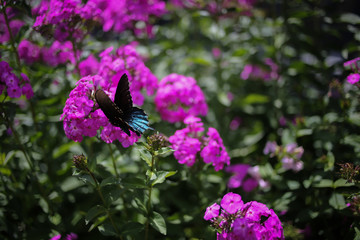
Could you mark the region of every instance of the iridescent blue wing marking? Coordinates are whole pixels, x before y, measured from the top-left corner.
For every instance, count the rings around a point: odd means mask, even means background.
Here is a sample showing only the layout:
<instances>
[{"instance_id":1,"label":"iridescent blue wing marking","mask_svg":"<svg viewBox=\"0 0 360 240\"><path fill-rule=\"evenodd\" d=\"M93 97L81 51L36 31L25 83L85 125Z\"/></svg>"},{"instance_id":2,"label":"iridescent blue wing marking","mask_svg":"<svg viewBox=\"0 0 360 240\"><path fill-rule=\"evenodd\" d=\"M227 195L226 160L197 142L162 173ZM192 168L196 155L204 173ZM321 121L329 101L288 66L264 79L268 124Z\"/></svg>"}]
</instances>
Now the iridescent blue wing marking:
<instances>
[{"instance_id":1,"label":"iridescent blue wing marking","mask_svg":"<svg viewBox=\"0 0 360 240\"><path fill-rule=\"evenodd\" d=\"M134 132L139 136L147 129L153 129L148 126L149 123L147 115L141 108L133 107L133 103L129 89L129 84L128 79L126 74L123 74L119 82L116 90L114 102L113 103L103 90L97 90L95 94L96 101L97 101L100 107L109 120L112 125L119 127L130 137L130 130Z\"/></svg>"}]
</instances>

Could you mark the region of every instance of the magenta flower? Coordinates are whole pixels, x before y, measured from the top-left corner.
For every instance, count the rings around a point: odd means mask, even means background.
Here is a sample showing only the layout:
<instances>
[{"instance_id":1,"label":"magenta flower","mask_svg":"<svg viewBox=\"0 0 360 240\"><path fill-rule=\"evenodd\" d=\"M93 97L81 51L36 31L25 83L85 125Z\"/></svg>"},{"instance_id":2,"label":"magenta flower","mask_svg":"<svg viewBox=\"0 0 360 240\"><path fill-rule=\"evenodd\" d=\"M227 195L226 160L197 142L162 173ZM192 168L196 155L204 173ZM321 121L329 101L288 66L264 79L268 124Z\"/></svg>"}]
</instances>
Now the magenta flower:
<instances>
[{"instance_id":1,"label":"magenta flower","mask_svg":"<svg viewBox=\"0 0 360 240\"><path fill-rule=\"evenodd\" d=\"M216 203L214 203L214 204L208 207L207 207L204 217L205 220L210 220L214 218L219 216L220 205L219 205Z\"/></svg>"},{"instance_id":2,"label":"magenta flower","mask_svg":"<svg viewBox=\"0 0 360 240\"><path fill-rule=\"evenodd\" d=\"M69 233L71 234L67 234L64 239L67 240L77 240L78 238L77 234L73 233ZM50 239L48 240L59 240L61 239L61 235L60 234L53 237Z\"/></svg>"},{"instance_id":3,"label":"magenta flower","mask_svg":"<svg viewBox=\"0 0 360 240\"><path fill-rule=\"evenodd\" d=\"M212 128L209 128L207 133L208 137L203 136L204 131L203 124L200 118L189 116L183 121L187 126L183 129L176 131L174 135L169 137L169 142L171 143L171 147L175 150L174 155L180 164L185 164L190 167L193 166L198 158L200 151L200 155L205 163L211 163L214 167L216 172L223 168L225 164L230 165L230 158L227 153L223 142L216 129Z\"/></svg>"},{"instance_id":4,"label":"magenta flower","mask_svg":"<svg viewBox=\"0 0 360 240\"><path fill-rule=\"evenodd\" d=\"M230 214L234 214L239 211L242 207L243 206L243 202L240 195L230 192L225 195L224 196L221 201L221 206L224 210Z\"/></svg>"},{"instance_id":5,"label":"magenta flower","mask_svg":"<svg viewBox=\"0 0 360 240\"><path fill-rule=\"evenodd\" d=\"M302 146L298 147L297 143L291 143L286 145L285 147L276 145L276 142L267 142L265 147L264 150L264 154L270 154L270 158L275 156L279 159L282 164L282 168L286 170L292 170L296 172L297 172L303 169L303 162L299 159L303 156L304 150Z\"/></svg>"},{"instance_id":6,"label":"magenta flower","mask_svg":"<svg viewBox=\"0 0 360 240\"><path fill-rule=\"evenodd\" d=\"M103 27L103 31L107 32L112 30L118 33L122 32L127 29L133 30L137 35L143 33L144 33L151 37L153 33L152 32L152 26L150 23L150 19L153 17L159 17L166 13L165 2L160 0L126 0L122 1L114 0L89 0L85 6L86 12L94 12L95 18L93 19L100 21ZM140 26L135 24L138 22L142 22L144 27L138 27Z\"/></svg>"},{"instance_id":7,"label":"magenta flower","mask_svg":"<svg viewBox=\"0 0 360 240\"><path fill-rule=\"evenodd\" d=\"M265 81L275 80L279 78L278 69L278 67L276 63L274 63L272 59L268 58L267 57L264 61L266 68L258 65L254 65L250 64L245 65L243 70L240 76L243 80L252 79L261 79Z\"/></svg>"},{"instance_id":8,"label":"magenta flower","mask_svg":"<svg viewBox=\"0 0 360 240\"><path fill-rule=\"evenodd\" d=\"M191 115L194 116L202 115L205 116L208 110L204 95L200 88L196 83L195 79L191 77L184 76L173 73L163 78L160 82L155 98L155 103L157 111L159 112L163 120L173 123L177 122L181 122L187 117Z\"/></svg>"},{"instance_id":9,"label":"magenta flower","mask_svg":"<svg viewBox=\"0 0 360 240\"><path fill-rule=\"evenodd\" d=\"M358 82L359 82L360 78L360 74L358 73L353 73L347 76L347 80L350 84L354 84Z\"/></svg>"},{"instance_id":10,"label":"magenta flower","mask_svg":"<svg viewBox=\"0 0 360 240\"><path fill-rule=\"evenodd\" d=\"M20 20L14 19L12 19L15 15L12 8L6 8L6 12L8 17L10 29L15 38L20 29L24 24L24 22ZM10 39L10 34L6 25L5 18L3 14L0 14L0 43L8 42Z\"/></svg>"},{"instance_id":11,"label":"magenta flower","mask_svg":"<svg viewBox=\"0 0 360 240\"><path fill-rule=\"evenodd\" d=\"M207 133L208 137L204 138L205 144L206 145L202 150L200 154L203 159L204 163L212 163L215 169L215 171L219 171L223 168L225 164L228 165L230 164L230 158L227 153L222 140L219 134L215 128L209 128Z\"/></svg>"},{"instance_id":12,"label":"magenta flower","mask_svg":"<svg viewBox=\"0 0 360 240\"><path fill-rule=\"evenodd\" d=\"M221 202L221 214L217 215L219 210L215 210L215 214L211 215L212 211L212 208L216 203L207 208L204 219L214 223L219 222L219 224L213 224L217 231L217 240L248 239L278 239L283 240L284 238L282 225L278 217L272 209L270 209L264 204L254 201L244 204L241 200L241 196L233 193L227 193ZM231 213L225 208L231 209Z\"/></svg>"},{"instance_id":13,"label":"magenta flower","mask_svg":"<svg viewBox=\"0 0 360 240\"><path fill-rule=\"evenodd\" d=\"M271 155L275 154L278 146L276 142L274 141L268 141L266 144L265 149L264 147L263 153L267 155L268 154L270 153Z\"/></svg>"},{"instance_id":14,"label":"magenta flower","mask_svg":"<svg viewBox=\"0 0 360 240\"><path fill-rule=\"evenodd\" d=\"M115 82L113 81L119 79L123 73L127 73L129 79L130 85L130 90L134 103L138 105L142 105L144 101L144 96L142 92L144 90L146 90L147 95L152 95L157 87L158 85L156 76L145 65L141 56L137 52L135 48L138 43L134 42L123 46L116 50L116 54L112 54L113 48L111 47L100 53L100 63L98 69L98 74L104 78L108 82Z\"/></svg>"},{"instance_id":15,"label":"magenta flower","mask_svg":"<svg viewBox=\"0 0 360 240\"><path fill-rule=\"evenodd\" d=\"M36 45L25 39L21 41L18 47L19 57L24 60L27 64L31 64L35 62L39 61L40 57L40 47L39 47Z\"/></svg>"},{"instance_id":16,"label":"magenta flower","mask_svg":"<svg viewBox=\"0 0 360 240\"><path fill-rule=\"evenodd\" d=\"M345 67L346 67L350 66L353 72L359 72L360 68L358 64L359 61L360 63L360 57L356 57L358 58L355 58L351 60L347 61L343 64L344 66Z\"/></svg>"},{"instance_id":17,"label":"magenta flower","mask_svg":"<svg viewBox=\"0 0 360 240\"><path fill-rule=\"evenodd\" d=\"M75 64L76 60L75 59L72 43L69 41L64 42L54 41L52 45L48 48L45 48L45 47L41 49L41 54L43 62L51 66L57 66L63 64L69 63Z\"/></svg>"},{"instance_id":18,"label":"magenta flower","mask_svg":"<svg viewBox=\"0 0 360 240\"><path fill-rule=\"evenodd\" d=\"M9 97L14 98L18 98L22 96L20 95L24 95L29 99L34 95L33 92L32 87L31 87L29 78L23 73L21 73L21 79L18 78L12 71L12 69L7 62L1 60L0 65L0 95L5 89Z\"/></svg>"},{"instance_id":19,"label":"magenta flower","mask_svg":"<svg viewBox=\"0 0 360 240\"><path fill-rule=\"evenodd\" d=\"M113 86L117 84L117 83L108 82L100 76L96 75L94 76L88 76L83 78L78 81L76 87L71 92L65 104L60 120L63 120L64 130L67 137L77 142L83 141L83 136L93 137L97 135L97 131L102 128L100 136L103 141L107 143L110 143L116 140L120 141L123 147L128 147L136 142L139 138L135 133L131 133L130 137L118 127L112 126L100 108L95 108L96 102L92 95L97 89L101 88L109 93L110 98L114 99L114 94L115 90Z\"/></svg>"},{"instance_id":20,"label":"magenta flower","mask_svg":"<svg viewBox=\"0 0 360 240\"><path fill-rule=\"evenodd\" d=\"M234 117L230 123L229 128L234 131L235 130L237 130L241 124L242 123L242 119L240 117L236 116L237 117Z\"/></svg>"},{"instance_id":21,"label":"magenta flower","mask_svg":"<svg viewBox=\"0 0 360 240\"><path fill-rule=\"evenodd\" d=\"M94 75L98 73L99 65L100 65L97 59L91 54L86 59L79 63L80 76L84 77L88 75Z\"/></svg>"},{"instance_id":22,"label":"magenta flower","mask_svg":"<svg viewBox=\"0 0 360 240\"><path fill-rule=\"evenodd\" d=\"M34 29L45 35L49 36L53 36L57 41L63 42L71 38L77 40L81 39L84 34L82 28L86 26L85 21L93 18L96 12L90 12L88 8L84 8L80 0L51 0L47 1L41 1L40 5L33 9L33 15L37 17L33 25Z\"/></svg>"}]
</instances>

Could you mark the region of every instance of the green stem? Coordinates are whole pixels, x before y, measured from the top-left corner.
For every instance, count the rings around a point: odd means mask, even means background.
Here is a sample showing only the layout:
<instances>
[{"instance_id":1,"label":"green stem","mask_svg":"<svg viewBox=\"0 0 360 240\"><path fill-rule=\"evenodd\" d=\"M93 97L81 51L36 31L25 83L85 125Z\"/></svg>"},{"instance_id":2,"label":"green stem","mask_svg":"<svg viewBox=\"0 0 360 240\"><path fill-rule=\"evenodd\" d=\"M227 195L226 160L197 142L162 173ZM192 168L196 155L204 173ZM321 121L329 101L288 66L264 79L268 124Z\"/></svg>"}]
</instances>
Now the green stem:
<instances>
[{"instance_id":1,"label":"green stem","mask_svg":"<svg viewBox=\"0 0 360 240\"><path fill-rule=\"evenodd\" d=\"M104 197L101 191L100 185L99 184L93 173L87 168L86 167L86 171L89 173L93 180L95 184L96 190L97 190L102 202L106 209L107 215L109 218L111 223L119 238L122 239L122 238L117 227L116 226L111 214L110 210L109 210Z\"/></svg>"},{"instance_id":2,"label":"green stem","mask_svg":"<svg viewBox=\"0 0 360 240\"><path fill-rule=\"evenodd\" d=\"M30 159L30 157L26 150L25 146L21 143L20 139L17 132L14 127L13 127L11 122L8 118L2 105L1 103L0 106L0 114L2 119L3 119L7 126L11 130L14 137L17 143L20 147L20 149L23 153L28 164L32 172L36 171L35 170L33 165Z\"/></svg>"},{"instance_id":3,"label":"green stem","mask_svg":"<svg viewBox=\"0 0 360 240\"><path fill-rule=\"evenodd\" d=\"M149 190L147 208L148 217L147 218L145 230L145 240L148 240L149 229L150 217L151 203L152 193L153 185L151 184L150 183ZM156 158L154 153L155 152L151 151L152 157L151 172L155 171L154 170L154 166L156 162Z\"/></svg>"},{"instance_id":4,"label":"green stem","mask_svg":"<svg viewBox=\"0 0 360 240\"><path fill-rule=\"evenodd\" d=\"M117 170L116 162L114 157L113 152L111 145L112 144L108 144L110 151L111 156L114 169L116 177L119 178L119 174Z\"/></svg>"},{"instance_id":5,"label":"green stem","mask_svg":"<svg viewBox=\"0 0 360 240\"><path fill-rule=\"evenodd\" d=\"M20 59L17 50L15 46L15 42L14 39L10 26L8 17L6 12L6 8L3 0L1 0L2 9L4 16L5 22L9 33L11 44L12 49L15 55L16 61L19 69L21 72L21 68Z\"/></svg>"},{"instance_id":6,"label":"green stem","mask_svg":"<svg viewBox=\"0 0 360 240\"><path fill-rule=\"evenodd\" d=\"M73 47L73 51L75 60L75 68L78 74L80 75L79 62L78 63L77 49L78 51L77 46L75 40L71 34L70 39Z\"/></svg>"}]
</instances>

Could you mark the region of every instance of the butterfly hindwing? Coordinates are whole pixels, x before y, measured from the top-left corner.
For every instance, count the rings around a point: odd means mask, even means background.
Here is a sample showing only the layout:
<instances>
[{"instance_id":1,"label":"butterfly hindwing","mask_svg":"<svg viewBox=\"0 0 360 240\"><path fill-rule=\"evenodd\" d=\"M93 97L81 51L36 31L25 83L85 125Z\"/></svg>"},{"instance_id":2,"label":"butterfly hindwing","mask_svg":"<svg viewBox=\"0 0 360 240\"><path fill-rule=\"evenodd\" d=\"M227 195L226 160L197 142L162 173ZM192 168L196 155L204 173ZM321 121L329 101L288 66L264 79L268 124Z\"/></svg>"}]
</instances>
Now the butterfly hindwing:
<instances>
[{"instance_id":1,"label":"butterfly hindwing","mask_svg":"<svg viewBox=\"0 0 360 240\"><path fill-rule=\"evenodd\" d=\"M128 78L126 74L123 74L118 83L115 95L114 101L117 106L125 113L127 113L131 111L133 104L132 98L130 93L129 86Z\"/></svg>"}]
</instances>

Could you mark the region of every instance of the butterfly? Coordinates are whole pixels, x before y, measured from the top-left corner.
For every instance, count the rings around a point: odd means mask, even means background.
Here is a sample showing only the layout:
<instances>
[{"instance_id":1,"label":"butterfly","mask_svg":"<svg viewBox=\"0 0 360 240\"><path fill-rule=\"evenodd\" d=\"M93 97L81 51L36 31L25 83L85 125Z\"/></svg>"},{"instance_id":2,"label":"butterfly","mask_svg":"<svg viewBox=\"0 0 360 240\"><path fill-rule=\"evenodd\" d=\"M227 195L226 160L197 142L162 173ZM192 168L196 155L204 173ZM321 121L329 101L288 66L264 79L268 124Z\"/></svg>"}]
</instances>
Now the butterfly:
<instances>
[{"instance_id":1,"label":"butterfly","mask_svg":"<svg viewBox=\"0 0 360 240\"><path fill-rule=\"evenodd\" d=\"M129 84L127 75L123 74L120 79L116 90L115 97L113 103L109 97L103 90L99 89L95 92L95 98L100 108L104 113L108 119L111 124L122 129L130 137L130 130L134 132L139 136L146 130L150 129L149 124L148 118L145 112L141 108L133 107L133 103L129 88Z\"/></svg>"}]
</instances>

